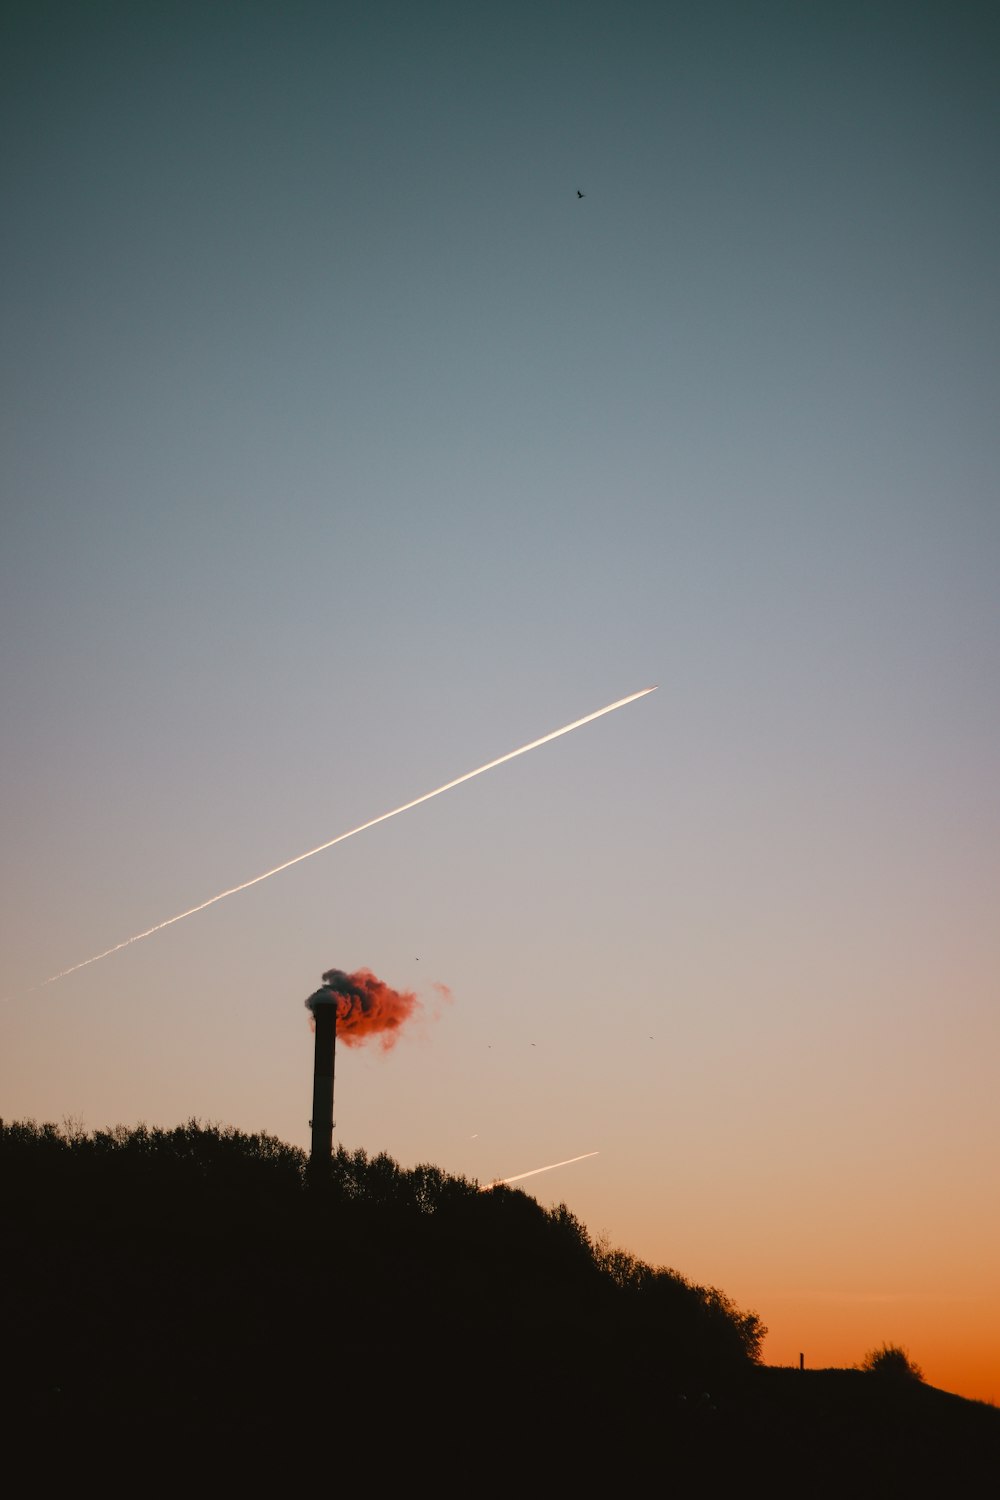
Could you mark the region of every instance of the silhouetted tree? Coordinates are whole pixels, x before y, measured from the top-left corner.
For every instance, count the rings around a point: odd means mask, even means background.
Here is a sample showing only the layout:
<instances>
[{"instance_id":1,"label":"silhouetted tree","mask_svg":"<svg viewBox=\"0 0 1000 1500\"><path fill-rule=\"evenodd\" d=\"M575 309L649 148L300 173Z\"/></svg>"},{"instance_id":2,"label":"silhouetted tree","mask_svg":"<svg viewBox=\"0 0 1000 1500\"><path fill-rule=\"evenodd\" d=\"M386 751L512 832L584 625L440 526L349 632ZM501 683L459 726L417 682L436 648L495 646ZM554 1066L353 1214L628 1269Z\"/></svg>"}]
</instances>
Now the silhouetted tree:
<instances>
[{"instance_id":1,"label":"silhouetted tree","mask_svg":"<svg viewBox=\"0 0 1000 1500\"><path fill-rule=\"evenodd\" d=\"M923 1371L909 1356L906 1350L896 1345L883 1344L882 1346L867 1353L859 1366L862 1371L883 1378L898 1381L924 1381Z\"/></svg>"}]
</instances>

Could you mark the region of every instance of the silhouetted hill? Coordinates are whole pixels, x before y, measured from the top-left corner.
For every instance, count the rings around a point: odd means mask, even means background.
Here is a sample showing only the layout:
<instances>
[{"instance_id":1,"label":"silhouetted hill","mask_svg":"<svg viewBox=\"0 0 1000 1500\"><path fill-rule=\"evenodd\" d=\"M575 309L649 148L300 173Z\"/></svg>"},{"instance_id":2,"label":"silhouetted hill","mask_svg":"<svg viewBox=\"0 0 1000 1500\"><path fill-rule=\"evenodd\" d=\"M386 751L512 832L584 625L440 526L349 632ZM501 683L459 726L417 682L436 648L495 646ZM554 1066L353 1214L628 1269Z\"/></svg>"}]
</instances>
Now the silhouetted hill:
<instances>
[{"instance_id":1,"label":"silhouetted hill","mask_svg":"<svg viewBox=\"0 0 1000 1500\"><path fill-rule=\"evenodd\" d=\"M763 1325L715 1290L597 1245L565 1206L548 1212L517 1189L489 1189L425 1165L406 1171L385 1155L337 1152L328 1180L310 1181L303 1153L273 1139L191 1123L173 1130L115 1130L88 1135L22 1123L0 1127L5 1410L25 1440L69 1454L220 1463L228 1478L257 1476L266 1459L306 1470L322 1462L404 1480L420 1473L432 1450L434 1472L482 1489L483 1477L518 1470L556 1480L626 1482L626 1475L757 1473L762 1461L825 1473L846 1457L869 1473L899 1471L919 1454L923 1473L962 1454L968 1464L997 1450L1000 1414L912 1382L912 1390L853 1372L774 1372L758 1365Z\"/></svg>"}]
</instances>

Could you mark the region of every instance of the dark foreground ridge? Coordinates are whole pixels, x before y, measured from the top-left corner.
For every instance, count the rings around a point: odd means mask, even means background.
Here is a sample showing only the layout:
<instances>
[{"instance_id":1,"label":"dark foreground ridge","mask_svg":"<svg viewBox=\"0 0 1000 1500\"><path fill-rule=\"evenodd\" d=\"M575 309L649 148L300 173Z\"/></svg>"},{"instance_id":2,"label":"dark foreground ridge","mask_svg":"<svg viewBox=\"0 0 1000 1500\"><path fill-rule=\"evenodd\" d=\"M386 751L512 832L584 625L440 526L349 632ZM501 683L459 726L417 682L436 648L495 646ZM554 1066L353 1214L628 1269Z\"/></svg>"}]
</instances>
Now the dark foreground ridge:
<instances>
[{"instance_id":1,"label":"dark foreground ridge","mask_svg":"<svg viewBox=\"0 0 1000 1500\"><path fill-rule=\"evenodd\" d=\"M92 1135L28 1123L0 1125L3 1238L4 1411L17 1440L52 1464L126 1480L132 1466L178 1467L190 1484L259 1479L274 1464L286 1483L329 1466L382 1486L412 1479L447 1493L491 1492L492 1484L607 1483L626 1493L648 1481L717 1485L767 1475L790 1493L819 1494L841 1472L855 1494L914 1475L960 1488L983 1464L1000 1462L1000 1412L911 1381L886 1381L854 1371L798 1372L760 1366L763 1324L720 1292L596 1243L564 1205L548 1212L520 1190L479 1186L426 1165L404 1170L386 1155L336 1152L328 1180L310 1180L303 1153L274 1139L191 1123L173 1130L117 1129Z\"/></svg>"}]
</instances>

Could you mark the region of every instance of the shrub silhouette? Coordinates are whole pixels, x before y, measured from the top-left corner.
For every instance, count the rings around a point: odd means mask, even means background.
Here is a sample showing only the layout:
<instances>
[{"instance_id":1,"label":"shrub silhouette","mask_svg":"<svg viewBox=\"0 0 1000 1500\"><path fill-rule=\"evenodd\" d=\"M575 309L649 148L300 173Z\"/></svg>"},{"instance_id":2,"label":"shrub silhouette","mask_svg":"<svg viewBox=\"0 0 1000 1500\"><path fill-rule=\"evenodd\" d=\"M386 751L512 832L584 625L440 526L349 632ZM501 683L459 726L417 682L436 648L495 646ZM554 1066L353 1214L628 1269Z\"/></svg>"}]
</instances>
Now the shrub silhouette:
<instances>
[{"instance_id":1,"label":"shrub silhouette","mask_svg":"<svg viewBox=\"0 0 1000 1500\"><path fill-rule=\"evenodd\" d=\"M864 1372L895 1381L922 1381L924 1378L922 1369L912 1361L904 1348L894 1345L884 1344L878 1348L867 1353L859 1367Z\"/></svg>"}]
</instances>

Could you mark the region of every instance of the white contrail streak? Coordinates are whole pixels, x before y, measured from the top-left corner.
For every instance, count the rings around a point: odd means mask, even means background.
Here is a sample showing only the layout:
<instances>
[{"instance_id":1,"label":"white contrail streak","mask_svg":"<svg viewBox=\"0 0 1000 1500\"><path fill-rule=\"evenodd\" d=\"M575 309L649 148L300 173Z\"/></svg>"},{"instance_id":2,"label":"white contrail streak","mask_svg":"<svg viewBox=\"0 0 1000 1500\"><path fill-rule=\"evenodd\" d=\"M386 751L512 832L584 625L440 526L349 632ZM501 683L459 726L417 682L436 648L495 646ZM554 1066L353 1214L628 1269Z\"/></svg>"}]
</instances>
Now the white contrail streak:
<instances>
[{"instance_id":1,"label":"white contrail streak","mask_svg":"<svg viewBox=\"0 0 1000 1500\"><path fill-rule=\"evenodd\" d=\"M633 693L503 755L387 812L381 814L240 884L231 887L184 911L122 941L106 950L52 975L35 988L41 988L66 977L164 929L198 913L227 898L252 887L378 824L413 808L465 782L591 722L655 691L655 685Z\"/></svg>"},{"instance_id":2,"label":"white contrail streak","mask_svg":"<svg viewBox=\"0 0 1000 1500\"><path fill-rule=\"evenodd\" d=\"M509 1184L556 1168L565 1165L571 1164L598 1154L597 1150L582 1155L502 1179L498 1179L481 1186L480 1191L487 1191L496 1186Z\"/></svg>"}]
</instances>

